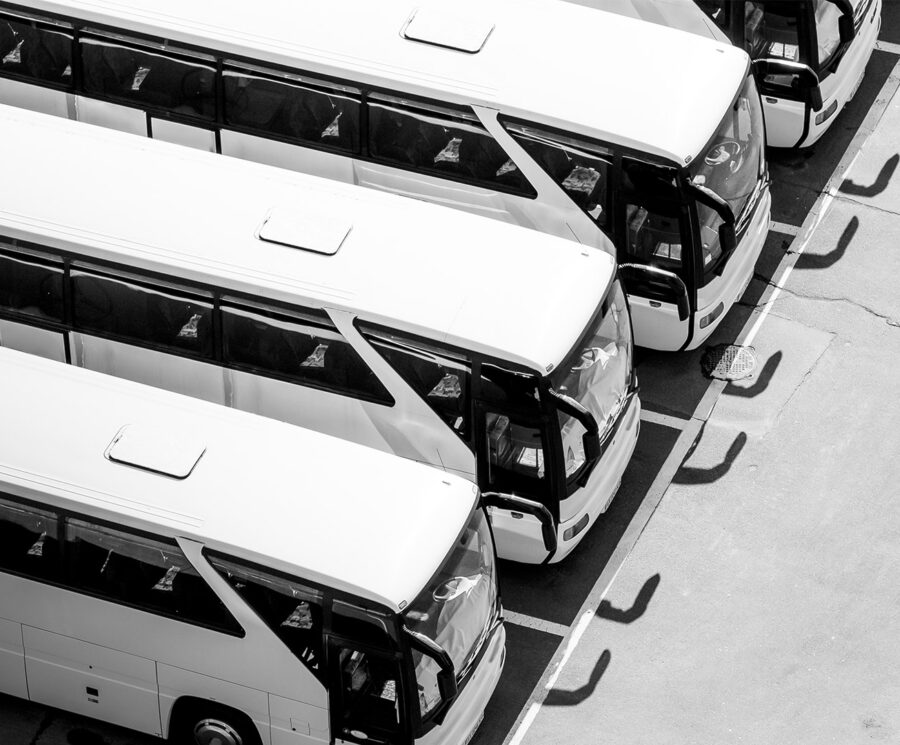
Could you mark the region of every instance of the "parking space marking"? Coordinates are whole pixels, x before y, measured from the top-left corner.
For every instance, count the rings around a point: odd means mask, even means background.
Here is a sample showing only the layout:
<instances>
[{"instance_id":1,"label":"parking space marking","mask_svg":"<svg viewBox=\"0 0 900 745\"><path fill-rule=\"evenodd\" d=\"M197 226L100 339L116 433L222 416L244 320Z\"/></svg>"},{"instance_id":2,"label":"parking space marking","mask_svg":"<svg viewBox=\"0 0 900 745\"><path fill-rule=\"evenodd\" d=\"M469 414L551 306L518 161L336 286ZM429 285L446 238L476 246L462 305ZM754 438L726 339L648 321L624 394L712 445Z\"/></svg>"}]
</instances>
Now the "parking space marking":
<instances>
[{"instance_id":1,"label":"parking space marking","mask_svg":"<svg viewBox=\"0 0 900 745\"><path fill-rule=\"evenodd\" d=\"M772 221L770 224L770 230L780 233L795 236L799 234L802 228L800 227L776 221Z\"/></svg>"},{"instance_id":2,"label":"parking space marking","mask_svg":"<svg viewBox=\"0 0 900 745\"><path fill-rule=\"evenodd\" d=\"M664 414L643 408L641 412L641 420L649 423L656 424L679 430L683 430L688 422L688 419L681 418L674 416Z\"/></svg>"},{"instance_id":3,"label":"parking space marking","mask_svg":"<svg viewBox=\"0 0 900 745\"><path fill-rule=\"evenodd\" d=\"M875 50L886 52L900 56L900 44L884 41L876 41Z\"/></svg>"},{"instance_id":4,"label":"parking space marking","mask_svg":"<svg viewBox=\"0 0 900 745\"><path fill-rule=\"evenodd\" d=\"M505 622L540 631L560 637L565 637L569 631L569 627L561 624L518 613L504 608L503 615Z\"/></svg>"},{"instance_id":5,"label":"parking space marking","mask_svg":"<svg viewBox=\"0 0 900 745\"><path fill-rule=\"evenodd\" d=\"M578 622L568 638L564 639L531 695L528 703L519 715L514 729L504 741L505 745L520 745L538 714L548 693L552 689L594 615L598 606L648 523L692 444L699 435L726 383L719 380L712 380L696 409L693 417L687 423L612 555L581 608ZM810 212L792 245L792 249L782 260L773 276L781 274L780 280L771 287L764 309L751 327L749 318L738 337L738 344L749 344L754 338L795 264L798 256L806 248L813 233L837 195L837 188L877 124L900 85L900 62L898 62L834 171L825 188ZM794 242L799 244L798 253L793 250Z\"/></svg>"}]
</instances>

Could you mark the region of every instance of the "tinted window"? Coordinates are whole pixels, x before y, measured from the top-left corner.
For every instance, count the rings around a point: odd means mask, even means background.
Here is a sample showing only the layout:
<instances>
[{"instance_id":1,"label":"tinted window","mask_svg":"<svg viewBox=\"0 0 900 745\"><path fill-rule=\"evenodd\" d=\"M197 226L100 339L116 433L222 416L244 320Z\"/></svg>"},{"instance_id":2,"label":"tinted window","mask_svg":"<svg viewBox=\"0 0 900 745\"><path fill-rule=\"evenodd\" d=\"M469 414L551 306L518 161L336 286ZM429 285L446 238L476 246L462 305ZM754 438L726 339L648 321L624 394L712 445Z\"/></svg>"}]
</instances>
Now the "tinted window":
<instances>
[{"instance_id":1,"label":"tinted window","mask_svg":"<svg viewBox=\"0 0 900 745\"><path fill-rule=\"evenodd\" d=\"M73 296L74 326L80 330L104 333L144 343L207 357L212 355L211 303L180 297L167 291L151 289L124 281L99 276L74 269L71 273Z\"/></svg>"},{"instance_id":2,"label":"tinted window","mask_svg":"<svg viewBox=\"0 0 900 745\"><path fill-rule=\"evenodd\" d=\"M59 550L57 521L54 515L45 511L0 499L0 568L36 578L53 580L59 578Z\"/></svg>"},{"instance_id":3,"label":"tinted window","mask_svg":"<svg viewBox=\"0 0 900 745\"><path fill-rule=\"evenodd\" d=\"M626 261L648 264L672 271L680 270L682 262L681 202L673 172L640 162L624 159L622 192L626 213Z\"/></svg>"},{"instance_id":4,"label":"tinted window","mask_svg":"<svg viewBox=\"0 0 900 745\"><path fill-rule=\"evenodd\" d=\"M348 646L336 644L331 653L337 658L340 681L340 705L337 712L342 738L364 742L370 739L376 742L393 741L391 735L396 734L400 727L399 688L400 677L397 663L388 657Z\"/></svg>"},{"instance_id":5,"label":"tinted window","mask_svg":"<svg viewBox=\"0 0 900 745\"><path fill-rule=\"evenodd\" d=\"M161 541L73 519L66 522L66 562L71 583L75 588L148 611L232 632L240 632L240 628L220 600L200 576L175 544Z\"/></svg>"},{"instance_id":6,"label":"tinted window","mask_svg":"<svg viewBox=\"0 0 900 745\"><path fill-rule=\"evenodd\" d=\"M45 265L24 257L16 258L0 255L0 307L38 317L63 320L63 300L62 296L63 274L62 268Z\"/></svg>"},{"instance_id":7,"label":"tinted window","mask_svg":"<svg viewBox=\"0 0 900 745\"><path fill-rule=\"evenodd\" d=\"M484 408L484 421L488 460L487 483L492 489L536 498L546 498L546 489L542 483L545 478L547 466L545 454L547 445L542 429L537 420L540 415L538 382L534 376L514 372L489 364L483 364L481 386Z\"/></svg>"},{"instance_id":8,"label":"tinted window","mask_svg":"<svg viewBox=\"0 0 900 745\"><path fill-rule=\"evenodd\" d=\"M274 134L329 146L352 152L359 151L359 124L360 104L358 100L336 92L327 92L292 82L273 79L235 70L227 70L224 74L225 116L227 124L262 130Z\"/></svg>"},{"instance_id":9,"label":"tinted window","mask_svg":"<svg viewBox=\"0 0 900 745\"><path fill-rule=\"evenodd\" d=\"M484 128L474 115L431 107L414 107L403 102L385 97L385 103L372 103L368 104L369 120L369 149L372 157L388 163L406 166L438 175L452 175L466 180L530 195L534 194L532 187L502 148Z\"/></svg>"},{"instance_id":10,"label":"tinted window","mask_svg":"<svg viewBox=\"0 0 900 745\"><path fill-rule=\"evenodd\" d=\"M507 127L513 137L553 180L563 189L573 202L590 215L600 227L607 227L609 220L609 201L611 197L609 182L612 153L598 144L566 136L551 134L531 126L511 125Z\"/></svg>"},{"instance_id":11,"label":"tinted window","mask_svg":"<svg viewBox=\"0 0 900 745\"><path fill-rule=\"evenodd\" d=\"M369 331L365 335L375 348L426 403L440 416L442 420L464 439L468 437L470 421L470 404L471 367L468 361L426 349L424 345L384 332Z\"/></svg>"},{"instance_id":12,"label":"tinted window","mask_svg":"<svg viewBox=\"0 0 900 745\"><path fill-rule=\"evenodd\" d=\"M72 79L71 65L73 38L71 32L62 29L54 30L10 16L0 16L0 71L17 74L49 83L70 84Z\"/></svg>"},{"instance_id":13,"label":"tinted window","mask_svg":"<svg viewBox=\"0 0 900 745\"><path fill-rule=\"evenodd\" d=\"M215 69L212 63L185 60L132 46L90 39L81 42L84 91L93 94L167 109L173 112L211 119L215 118Z\"/></svg>"},{"instance_id":14,"label":"tinted window","mask_svg":"<svg viewBox=\"0 0 900 745\"><path fill-rule=\"evenodd\" d=\"M322 317L321 325L290 319L274 317L243 309L228 307L222 309L223 353L225 362L261 372L287 377L297 382L334 389L384 402L392 402L389 394L365 362L352 347L328 321L326 317Z\"/></svg>"},{"instance_id":15,"label":"tinted window","mask_svg":"<svg viewBox=\"0 0 900 745\"><path fill-rule=\"evenodd\" d=\"M234 560L215 557L207 557L211 564L298 658L320 679L324 677L322 592L297 581L242 564Z\"/></svg>"}]
</instances>

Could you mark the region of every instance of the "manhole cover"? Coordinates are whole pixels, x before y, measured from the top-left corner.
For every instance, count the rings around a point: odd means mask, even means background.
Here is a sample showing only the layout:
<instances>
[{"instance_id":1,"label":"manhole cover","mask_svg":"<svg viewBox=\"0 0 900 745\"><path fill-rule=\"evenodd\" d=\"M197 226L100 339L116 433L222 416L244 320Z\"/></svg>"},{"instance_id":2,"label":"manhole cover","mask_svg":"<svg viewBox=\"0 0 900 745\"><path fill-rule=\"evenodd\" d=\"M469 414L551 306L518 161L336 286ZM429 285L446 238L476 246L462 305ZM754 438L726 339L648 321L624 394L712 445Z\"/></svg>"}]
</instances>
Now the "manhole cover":
<instances>
[{"instance_id":1,"label":"manhole cover","mask_svg":"<svg viewBox=\"0 0 900 745\"><path fill-rule=\"evenodd\" d=\"M753 347L736 345L720 344L706 349L701 359L701 369L706 377L729 381L744 379L751 376L756 366L755 351Z\"/></svg>"}]
</instances>

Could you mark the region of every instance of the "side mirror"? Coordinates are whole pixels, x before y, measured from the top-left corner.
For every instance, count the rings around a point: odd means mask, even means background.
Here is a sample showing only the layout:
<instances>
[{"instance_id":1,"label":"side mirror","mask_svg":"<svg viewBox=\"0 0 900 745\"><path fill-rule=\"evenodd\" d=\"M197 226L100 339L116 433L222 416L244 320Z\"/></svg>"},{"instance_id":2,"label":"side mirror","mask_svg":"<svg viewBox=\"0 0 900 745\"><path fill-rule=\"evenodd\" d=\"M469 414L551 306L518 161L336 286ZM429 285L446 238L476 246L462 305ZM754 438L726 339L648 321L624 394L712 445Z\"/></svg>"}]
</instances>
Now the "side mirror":
<instances>
[{"instance_id":1,"label":"side mirror","mask_svg":"<svg viewBox=\"0 0 900 745\"><path fill-rule=\"evenodd\" d=\"M648 265L628 263L619 265L619 274L627 293L639 296L648 296L652 298L675 304L678 310L679 321L686 321L690 314L690 301L686 285L681 278L672 272ZM731 234L735 234L732 227Z\"/></svg>"},{"instance_id":2,"label":"side mirror","mask_svg":"<svg viewBox=\"0 0 900 745\"><path fill-rule=\"evenodd\" d=\"M845 14L841 16L838 23L840 40L842 44L849 45L854 39L856 35L856 31L853 16L852 14L848 15Z\"/></svg>"},{"instance_id":3,"label":"side mirror","mask_svg":"<svg viewBox=\"0 0 900 745\"><path fill-rule=\"evenodd\" d=\"M811 106L814 111L820 111L823 107L823 103L818 75L812 68L804 64L787 60L766 58L754 60L752 64L754 74L759 78L771 75L779 75L792 76L793 80L791 86L799 92L802 100Z\"/></svg>"},{"instance_id":4,"label":"side mirror","mask_svg":"<svg viewBox=\"0 0 900 745\"><path fill-rule=\"evenodd\" d=\"M719 225L718 232L721 248L724 255L729 257L736 247L737 243L734 223L723 222ZM716 275L720 277L725 267L725 262L721 260L715 270Z\"/></svg>"}]
</instances>

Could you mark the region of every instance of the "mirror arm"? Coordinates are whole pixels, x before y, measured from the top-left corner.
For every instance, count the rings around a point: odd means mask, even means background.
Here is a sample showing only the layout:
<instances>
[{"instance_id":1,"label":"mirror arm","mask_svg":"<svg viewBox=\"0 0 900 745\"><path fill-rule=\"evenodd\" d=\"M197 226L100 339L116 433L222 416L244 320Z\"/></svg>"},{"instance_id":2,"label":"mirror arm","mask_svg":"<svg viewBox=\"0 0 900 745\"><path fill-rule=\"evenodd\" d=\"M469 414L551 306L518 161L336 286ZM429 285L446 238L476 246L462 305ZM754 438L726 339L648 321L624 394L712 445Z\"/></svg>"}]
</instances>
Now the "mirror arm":
<instances>
[{"instance_id":1,"label":"mirror arm","mask_svg":"<svg viewBox=\"0 0 900 745\"><path fill-rule=\"evenodd\" d=\"M559 409L577 420L584 426L586 431L582 438L586 461L579 478L579 483L585 484L591 473L601 457L602 452L601 448L599 424L593 414L577 401L550 388L549 393L556 402Z\"/></svg>"},{"instance_id":2,"label":"mirror arm","mask_svg":"<svg viewBox=\"0 0 900 745\"><path fill-rule=\"evenodd\" d=\"M552 555L556 550L558 542L555 523L552 515L546 506L538 502L515 495L509 495L496 492L482 492L482 502L485 507L492 507L529 514L538 519L541 524L542 534L545 549Z\"/></svg>"},{"instance_id":3,"label":"mirror arm","mask_svg":"<svg viewBox=\"0 0 900 745\"><path fill-rule=\"evenodd\" d=\"M436 661L440 669L438 677L438 686L442 701L442 707L447 706L456 697L458 690L455 671L453 662L448 653L441 646L424 634L414 631L403 625L402 630L409 637L411 646Z\"/></svg>"},{"instance_id":4,"label":"mirror arm","mask_svg":"<svg viewBox=\"0 0 900 745\"><path fill-rule=\"evenodd\" d=\"M686 320L690 314L690 307L687 287L682 279L677 275L672 272L648 264L628 263L619 264L619 269L631 269L657 275L659 277L663 278L670 284L674 283L678 285L681 292L678 304L679 320L682 321Z\"/></svg>"}]
</instances>

